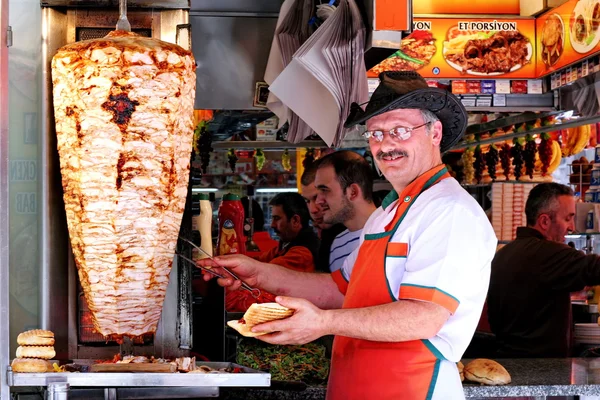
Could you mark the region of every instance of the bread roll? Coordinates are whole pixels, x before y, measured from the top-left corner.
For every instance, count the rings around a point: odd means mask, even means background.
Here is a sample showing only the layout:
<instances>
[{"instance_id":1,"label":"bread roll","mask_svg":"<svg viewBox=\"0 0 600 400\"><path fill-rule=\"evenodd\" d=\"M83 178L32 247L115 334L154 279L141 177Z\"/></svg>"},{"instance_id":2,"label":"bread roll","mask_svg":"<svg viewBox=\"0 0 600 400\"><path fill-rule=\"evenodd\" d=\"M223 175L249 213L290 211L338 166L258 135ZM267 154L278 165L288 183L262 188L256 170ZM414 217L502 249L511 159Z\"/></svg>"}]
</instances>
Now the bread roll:
<instances>
[{"instance_id":1,"label":"bread roll","mask_svg":"<svg viewBox=\"0 0 600 400\"><path fill-rule=\"evenodd\" d=\"M236 320L228 321L227 325L239 332L242 335L246 337L257 337L271 332L267 332L255 333L251 331L252 327L259 324L276 320L287 318L293 315L294 311L278 304L279 303L264 303L262 304L252 304L246 312L241 320Z\"/></svg>"},{"instance_id":2,"label":"bread roll","mask_svg":"<svg viewBox=\"0 0 600 400\"><path fill-rule=\"evenodd\" d=\"M487 359L476 359L464 366L464 375L465 379L472 382L476 382L488 385L505 385L511 383L511 378L509 373L502 365L495 361Z\"/></svg>"},{"instance_id":3,"label":"bread roll","mask_svg":"<svg viewBox=\"0 0 600 400\"><path fill-rule=\"evenodd\" d=\"M46 359L48 360L53 358L56 354L54 348L51 346L19 346L16 351L16 358L27 358Z\"/></svg>"},{"instance_id":4,"label":"bread roll","mask_svg":"<svg viewBox=\"0 0 600 400\"><path fill-rule=\"evenodd\" d=\"M464 382L464 367L463 363L459 361L457 364L457 366L459 374L461 381L462 382Z\"/></svg>"},{"instance_id":5,"label":"bread roll","mask_svg":"<svg viewBox=\"0 0 600 400\"><path fill-rule=\"evenodd\" d=\"M55 342L54 335L53 331L39 329L35 329L20 333L17 338L17 343L22 346L26 345L29 346L53 346Z\"/></svg>"},{"instance_id":6,"label":"bread roll","mask_svg":"<svg viewBox=\"0 0 600 400\"><path fill-rule=\"evenodd\" d=\"M12 361L11 365L13 372L24 373L38 373L51 372L53 369L51 365L48 361L40 359L30 358L17 358Z\"/></svg>"}]
</instances>

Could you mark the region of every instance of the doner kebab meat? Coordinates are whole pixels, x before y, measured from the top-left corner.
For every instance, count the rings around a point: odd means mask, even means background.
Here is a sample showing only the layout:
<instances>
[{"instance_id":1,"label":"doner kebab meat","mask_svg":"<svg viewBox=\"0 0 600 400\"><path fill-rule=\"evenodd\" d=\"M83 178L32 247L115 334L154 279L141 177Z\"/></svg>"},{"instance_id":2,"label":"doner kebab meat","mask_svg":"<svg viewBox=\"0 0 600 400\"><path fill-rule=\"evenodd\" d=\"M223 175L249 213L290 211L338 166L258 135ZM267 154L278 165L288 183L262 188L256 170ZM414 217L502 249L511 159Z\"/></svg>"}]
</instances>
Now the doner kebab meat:
<instances>
[{"instance_id":1,"label":"doner kebab meat","mask_svg":"<svg viewBox=\"0 0 600 400\"><path fill-rule=\"evenodd\" d=\"M59 49L52 62L53 93L58 147L69 234L80 279L96 330L103 335L120 335L135 336L155 332L162 308L186 199L193 137L193 109L195 93L195 62L191 53L176 45L122 31L114 31L104 38L78 42Z\"/></svg>"}]
</instances>

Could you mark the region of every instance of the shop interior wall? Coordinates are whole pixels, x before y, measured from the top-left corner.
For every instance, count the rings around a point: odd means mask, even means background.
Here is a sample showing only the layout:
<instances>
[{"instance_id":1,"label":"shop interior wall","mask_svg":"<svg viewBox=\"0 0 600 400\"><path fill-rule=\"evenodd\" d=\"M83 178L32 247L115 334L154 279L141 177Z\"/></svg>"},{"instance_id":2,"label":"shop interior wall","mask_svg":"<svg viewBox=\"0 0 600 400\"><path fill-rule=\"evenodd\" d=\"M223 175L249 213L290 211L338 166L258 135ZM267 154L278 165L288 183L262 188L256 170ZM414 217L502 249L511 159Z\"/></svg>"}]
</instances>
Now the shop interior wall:
<instances>
[{"instance_id":1,"label":"shop interior wall","mask_svg":"<svg viewBox=\"0 0 600 400\"><path fill-rule=\"evenodd\" d=\"M9 50L8 64L9 88L8 92L9 134L8 140L9 152L9 282L10 354L16 350L16 337L20 331L39 327L39 246L38 242L39 200L39 182L40 160L38 144L41 130L41 100L42 78L41 74L42 34L42 11L38 0L9 0L9 22L14 34L13 45Z\"/></svg>"},{"instance_id":2,"label":"shop interior wall","mask_svg":"<svg viewBox=\"0 0 600 400\"><path fill-rule=\"evenodd\" d=\"M9 313L8 309L9 297L9 285L8 278L9 274L8 237L9 219L8 200L9 196L8 185L8 91L8 47L5 45L8 25L8 0L0 0L0 101L0 366L7 365L9 358ZM5 368L0 368L0 398L5 398L10 395L7 383Z\"/></svg>"}]
</instances>

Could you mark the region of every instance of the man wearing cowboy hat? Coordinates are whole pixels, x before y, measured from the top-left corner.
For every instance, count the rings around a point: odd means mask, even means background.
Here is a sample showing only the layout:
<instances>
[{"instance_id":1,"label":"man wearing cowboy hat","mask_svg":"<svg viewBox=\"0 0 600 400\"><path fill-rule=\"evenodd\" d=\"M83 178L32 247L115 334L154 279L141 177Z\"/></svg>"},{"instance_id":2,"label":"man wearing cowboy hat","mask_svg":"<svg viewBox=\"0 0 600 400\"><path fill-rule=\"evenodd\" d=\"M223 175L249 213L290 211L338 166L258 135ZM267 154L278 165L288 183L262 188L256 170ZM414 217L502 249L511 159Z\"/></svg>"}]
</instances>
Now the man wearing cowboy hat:
<instances>
[{"instance_id":1,"label":"man wearing cowboy hat","mask_svg":"<svg viewBox=\"0 0 600 400\"><path fill-rule=\"evenodd\" d=\"M303 344L329 334L335 335L327 399L463 399L464 395L456 365L470 341L479 319L489 283L490 265L497 243L493 230L480 206L448 173L441 160L441 155L459 140L466 128L467 114L459 100L445 90L429 87L419 74L412 72L385 72L380 75L380 84L364 111L354 104L346 128L366 121L366 136L377 164L394 189L367 221L360 239L360 247L348 257L341 269L330 275L297 273L272 265L258 263L243 256L217 257L217 263L234 269L246 283L278 294L278 303L295 310L293 317L256 326L251 330L276 332L259 337L264 341L277 344ZM220 278L219 283L237 290L242 282ZM216 265L209 260L202 260L203 265Z\"/></svg>"}]
</instances>

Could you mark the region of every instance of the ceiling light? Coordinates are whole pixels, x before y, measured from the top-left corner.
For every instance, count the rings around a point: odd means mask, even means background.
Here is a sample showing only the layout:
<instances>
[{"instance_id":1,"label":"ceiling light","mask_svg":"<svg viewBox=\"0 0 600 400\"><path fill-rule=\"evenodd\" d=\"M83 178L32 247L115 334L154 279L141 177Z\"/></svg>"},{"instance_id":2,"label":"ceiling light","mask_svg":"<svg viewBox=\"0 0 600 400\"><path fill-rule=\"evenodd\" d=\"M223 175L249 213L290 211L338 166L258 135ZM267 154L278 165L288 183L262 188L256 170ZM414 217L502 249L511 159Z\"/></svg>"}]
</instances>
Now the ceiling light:
<instances>
[{"instance_id":1,"label":"ceiling light","mask_svg":"<svg viewBox=\"0 0 600 400\"><path fill-rule=\"evenodd\" d=\"M293 192L297 193L299 189L295 188L260 188L255 191L258 193L280 193Z\"/></svg>"}]
</instances>

